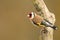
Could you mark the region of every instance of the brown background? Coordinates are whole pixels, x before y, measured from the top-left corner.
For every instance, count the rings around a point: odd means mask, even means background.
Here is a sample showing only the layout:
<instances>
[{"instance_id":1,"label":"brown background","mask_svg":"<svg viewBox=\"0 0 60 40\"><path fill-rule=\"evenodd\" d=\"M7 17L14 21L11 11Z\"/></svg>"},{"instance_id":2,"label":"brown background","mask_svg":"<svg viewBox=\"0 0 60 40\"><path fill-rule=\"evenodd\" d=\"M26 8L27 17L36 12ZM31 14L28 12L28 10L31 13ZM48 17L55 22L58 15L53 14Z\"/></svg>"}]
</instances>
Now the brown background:
<instances>
[{"instance_id":1,"label":"brown background","mask_svg":"<svg viewBox=\"0 0 60 40\"><path fill-rule=\"evenodd\" d=\"M32 2L34 1L32 0L0 0L0 40L38 40L39 34L39 29L33 26L31 23L28 19L26 15L28 15L26 14L32 11L36 11L34 7ZM44 0L48 8L51 12L55 13L56 17L56 25L58 26L58 30L54 31L54 40L60 40L60 23L59 25L60 19L60 0Z\"/></svg>"}]
</instances>

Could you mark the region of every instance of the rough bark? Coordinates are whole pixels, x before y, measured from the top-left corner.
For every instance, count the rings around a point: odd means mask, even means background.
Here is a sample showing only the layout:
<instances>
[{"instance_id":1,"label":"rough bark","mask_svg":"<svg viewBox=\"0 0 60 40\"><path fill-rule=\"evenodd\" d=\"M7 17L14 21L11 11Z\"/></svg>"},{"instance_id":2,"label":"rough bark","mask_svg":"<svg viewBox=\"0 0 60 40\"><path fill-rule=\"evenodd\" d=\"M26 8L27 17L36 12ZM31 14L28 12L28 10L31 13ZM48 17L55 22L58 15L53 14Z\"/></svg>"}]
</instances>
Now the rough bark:
<instances>
[{"instance_id":1,"label":"rough bark","mask_svg":"<svg viewBox=\"0 0 60 40\"><path fill-rule=\"evenodd\" d=\"M38 13L43 14L43 18L47 19L48 20L54 25L55 21L55 15L49 11L43 0L34 0L33 4L34 2L34 5L35 9L36 7L37 12L40 12ZM53 31L55 31L51 28L49 27L45 27L41 29L41 35L40 35L42 38L42 40L53 40Z\"/></svg>"}]
</instances>

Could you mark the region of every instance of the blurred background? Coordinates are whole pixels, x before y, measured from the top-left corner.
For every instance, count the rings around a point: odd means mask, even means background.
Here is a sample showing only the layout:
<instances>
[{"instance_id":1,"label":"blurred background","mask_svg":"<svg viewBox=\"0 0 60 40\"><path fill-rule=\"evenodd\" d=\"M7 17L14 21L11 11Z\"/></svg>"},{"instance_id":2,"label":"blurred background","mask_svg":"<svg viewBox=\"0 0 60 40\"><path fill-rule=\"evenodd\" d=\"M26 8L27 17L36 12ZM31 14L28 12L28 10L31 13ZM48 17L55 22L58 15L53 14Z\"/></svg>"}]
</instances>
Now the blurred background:
<instances>
[{"instance_id":1,"label":"blurred background","mask_svg":"<svg viewBox=\"0 0 60 40\"><path fill-rule=\"evenodd\" d=\"M0 0L0 40L39 40L39 28L34 27L29 20L28 21L27 15L29 12L34 11L35 13L36 10L33 5L33 0ZM58 30L54 31L54 40L60 40L60 22L59 24L60 20L60 13L59 15L60 11L60 0L44 0L48 8L51 12L55 13L56 17L56 23L54 23L58 26Z\"/></svg>"}]
</instances>

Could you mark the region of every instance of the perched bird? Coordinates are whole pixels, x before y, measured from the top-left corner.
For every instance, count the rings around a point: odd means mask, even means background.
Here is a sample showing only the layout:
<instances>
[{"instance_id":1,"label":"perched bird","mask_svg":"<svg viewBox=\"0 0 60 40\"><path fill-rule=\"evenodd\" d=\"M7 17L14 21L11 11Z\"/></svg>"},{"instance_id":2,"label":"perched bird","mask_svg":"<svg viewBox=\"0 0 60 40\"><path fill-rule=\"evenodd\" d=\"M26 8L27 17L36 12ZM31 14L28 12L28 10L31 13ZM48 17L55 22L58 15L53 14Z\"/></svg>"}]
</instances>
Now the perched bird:
<instances>
[{"instance_id":1,"label":"perched bird","mask_svg":"<svg viewBox=\"0 0 60 40\"><path fill-rule=\"evenodd\" d=\"M50 22L39 15L35 14L37 13L32 12L27 15L30 21L31 20L33 23L34 24L38 26L41 26L50 27L54 29L55 31L57 28L57 27L51 23Z\"/></svg>"}]
</instances>

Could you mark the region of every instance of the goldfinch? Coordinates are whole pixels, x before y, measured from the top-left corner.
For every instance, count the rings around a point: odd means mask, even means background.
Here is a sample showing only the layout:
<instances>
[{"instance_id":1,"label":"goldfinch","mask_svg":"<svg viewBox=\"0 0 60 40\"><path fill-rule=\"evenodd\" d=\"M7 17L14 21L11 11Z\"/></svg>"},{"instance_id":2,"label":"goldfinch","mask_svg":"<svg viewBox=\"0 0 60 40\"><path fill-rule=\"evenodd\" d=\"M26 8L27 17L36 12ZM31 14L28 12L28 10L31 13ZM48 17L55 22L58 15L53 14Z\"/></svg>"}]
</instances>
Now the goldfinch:
<instances>
[{"instance_id":1,"label":"goldfinch","mask_svg":"<svg viewBox=\"0 0 60 40\"><path fill-rule=\"evenodd\" d=\"M55 31L57 28L57 27L51 23L50 22L39 15L35 14L37 13L32 12L27 15L30 21L31 20L33 23L34 24L38 26L41 26L50 27L54 29Z\"/></svg>"}]
</instances>

